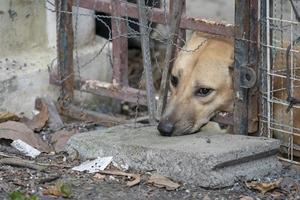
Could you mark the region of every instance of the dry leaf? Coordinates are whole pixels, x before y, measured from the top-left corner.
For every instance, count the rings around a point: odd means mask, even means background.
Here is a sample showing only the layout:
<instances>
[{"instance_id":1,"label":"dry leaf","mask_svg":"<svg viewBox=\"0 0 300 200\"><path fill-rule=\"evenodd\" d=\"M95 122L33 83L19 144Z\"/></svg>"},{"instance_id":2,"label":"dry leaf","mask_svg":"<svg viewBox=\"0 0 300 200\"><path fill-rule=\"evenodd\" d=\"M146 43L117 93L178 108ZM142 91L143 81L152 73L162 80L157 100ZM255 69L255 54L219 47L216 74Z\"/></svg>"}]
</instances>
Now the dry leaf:
<instances>
[{"instance_id":1,"label":"dry leaf","mask_svg":"<svg viewBox=\"0 0 300 200\"><path fill-rule=\"evenodd\" d=\"M54 186L51 186L45 189L43 192L44 195L51 195L59 197L63 197L67 198L71 197L71 190L70 186L64 183L58 183Z\"/></svg>"},{"instance_id":2,"label":"dry leaf","mask_svg":"<svg viewBox=\"0 0 300 200\"><path fill-rule=\"evenodd\" d=\"M35 106L40 112L36 115L34 116L32 120L29 120L25 122L28 127L34 131L37 132L41 131L46 124L49 118L48 114L49 114L48 110L48 106L44 102L39 99L36 99L36 106Z\"/></svg>"},{"instance_id":3,"label":"dry leaf","mask_svg":"<svg viewBox=\"0 0 300 200\"><path fill-rule=\"evenodd\" d=\"M20 119L18 116L13 113L7 112L0 112L0 123L8 121L19 121Z\"/></svg>"},{"instance_id":4,"label":"dry leaf","mask_svg":"<svg viewBox=\"0 0 300 200\"><path fill-rule=\"evenodd\" d=\"M39 150L43 152L50 152L50 147L44 142L40 139L39 135L36 134L24 124L19 122L11 121L6 121L8 122L1 123L0 126L0 139L16 140L19 139Z\"/></svg>"},{"instance_id":5,"label":"dry leaf","mask_svg":"<svg viewBox=\"0 0 300 200\"><path fill-rule=\"evenodd\" d=\"M127 186L131 187L136 185L140 183L141 179L140 174L136 174L128 173L116 170L102 170L104 171L100 171L99 173L107 175L113 175L120 176L124 176L133 178L133 180L127 182Z\"/></svg>"},{"instance_id":6,"label":"dry leaf","mask_svg":"<svg viewBox=\"0 0 300 200\"><path fill-rule=\"evenodd\" d=\"M269 183L261 183L256 181L246 182L246 186L250 189L254 189L258 190L262 193L265 194L267 192L279 187L281 182L282 182L283 179L281 178L276 181Z\"/></svg>"},{"instance_id":7,"label":"dry leaf","mask_svg":"<svg viewBox=\"0 0 300 200\"><path fill-rule=\"evenodd\" d=\"M158 174L154 174L149 178L148 183L152 184L157 187L161 188L165 187L168 190L174 190L180 187L180 184L176 183L177 182L172 181L168 178L164 176Z\"/></svg>"},{"instance_id":8,"label":"dry leaf","mask_svg":"<svg viewBox=\"0 0 300 200\"><path fill-rule=\"evenodd\" d=\"M52 133L51 139L51 143L53 146L56 153L57 151L57 153L65 150L65 147L69 138L75 134L75 130L70 131L62 130L60 131L58 131L53 134Z\"/></svg>"},{"instance_id":9,"label":"dry leaf","mask_svg":"<svg viewBox=\"0 0 300 200\"><path fill-rule=\"evenodd\" d=\"M253 200L255 199L249 196L247 196L241 195L240 198L240 200Z\"/></svg>"}]
</instances>

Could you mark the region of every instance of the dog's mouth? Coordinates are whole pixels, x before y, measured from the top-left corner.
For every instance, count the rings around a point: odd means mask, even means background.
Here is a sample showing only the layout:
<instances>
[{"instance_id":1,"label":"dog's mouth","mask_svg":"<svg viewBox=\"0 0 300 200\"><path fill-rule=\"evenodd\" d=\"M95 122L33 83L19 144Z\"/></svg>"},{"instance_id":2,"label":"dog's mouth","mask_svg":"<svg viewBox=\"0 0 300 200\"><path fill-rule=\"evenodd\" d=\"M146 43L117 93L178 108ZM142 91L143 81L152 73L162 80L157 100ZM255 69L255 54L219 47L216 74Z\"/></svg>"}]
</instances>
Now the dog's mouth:
<instances>
[{"instance_id":1,"label":"dog's mouth","mask_svg":"<svg viewBox=\"0 0 300 200\"><path fill-rule=\"evenodd\" d=\"M205 126L209 123L207 122L208 123L204 123L200 128L199 131Z\"/></svg>"}]
</instances>

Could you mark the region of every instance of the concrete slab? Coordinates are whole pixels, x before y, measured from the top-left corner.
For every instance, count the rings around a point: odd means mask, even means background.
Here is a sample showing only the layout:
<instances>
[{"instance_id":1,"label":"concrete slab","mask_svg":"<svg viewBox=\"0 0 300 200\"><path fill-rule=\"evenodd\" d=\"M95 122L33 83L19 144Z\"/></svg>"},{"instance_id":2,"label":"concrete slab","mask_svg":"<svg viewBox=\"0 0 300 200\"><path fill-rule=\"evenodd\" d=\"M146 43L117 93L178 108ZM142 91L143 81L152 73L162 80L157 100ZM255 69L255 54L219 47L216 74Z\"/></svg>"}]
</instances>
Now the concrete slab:
<instances>
[{"instance_id":1,"label":"concrete slab","mask_svg":"<svg viewBox=\"0 0 300 200\"><path fill-rule=\"evenodd\" d=\"M141 125L123 125L104 130L78 134L73 137L69 140L67 149L68 151L77 150L81 156L88 158L100 156L113 156L115 161L120 164L127 164L132 168L144 171L151 170L157 170L158 173L170 177L175 180L198 185L203 187L218 188L232 185L237 179L250 179L262 177L270 173L281 171L281 165L275 156L280 144L278 140L264 138L243 136L226 134L218 134L207 132L203 132L191 135L175 137L163 137L158 134L156 127Z\"/></svg>"}]
</instances>

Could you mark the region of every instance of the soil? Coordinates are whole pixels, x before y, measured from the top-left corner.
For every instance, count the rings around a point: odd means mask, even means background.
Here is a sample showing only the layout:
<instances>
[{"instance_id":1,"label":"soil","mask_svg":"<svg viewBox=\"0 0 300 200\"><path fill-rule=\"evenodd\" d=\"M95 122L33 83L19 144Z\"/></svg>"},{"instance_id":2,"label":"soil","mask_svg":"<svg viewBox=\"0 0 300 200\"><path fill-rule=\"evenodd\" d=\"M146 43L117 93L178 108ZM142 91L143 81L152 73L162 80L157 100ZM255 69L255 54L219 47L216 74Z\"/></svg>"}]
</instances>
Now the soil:
<instances>
[{"instance_id":1,"label":"soil","mask_svg":"<svg viewBox=\"0 0 300 200\"><path fill-rule=\"evenodd\" d=\"M0 199L10 199L9 194L14 191L20 191L26 194L34 194L40 199L50 200L53 199L65 199L65 198L42 194L44 190L58 183L63 183L70 186L71 190L71 197L68 199L97 199L101 200L122 199L126 200L137 199L203 199L207 200L212 199L269 199L300 199L299 188L300 190L300 176L299 169L294 166L289 166L285 165L284 170L276 176L268 177L262 180L257 181L271 182L281 177L284 178L279 187L264 194L255 190L248 189L244 181L238 181L234 186L215 190L208 189L182 183L180 188L173 191L169 191L163 188L158 188L148 184L147 179L151 172L138 172L130 170L130 172L142 174L141 184L131 187L126 186L126 178L114 176L106 175L104 179L98 179L93 176L96 174L91 174L84 172L79 172L73 171L70 167L75 166L82 162L77 155L69 155L65 152L61 152L57 154L43 154L36 158L34 162L43 163L47 163L48 167L45 171L39 171L23 167L18 167L10 165L4 165L0 166ZM0 144L0 150L1 154L7 154L28 160L29 159L17 153L4 144ZM4 157L0 155L0 161Z\"/></svg>"}]
</instances>

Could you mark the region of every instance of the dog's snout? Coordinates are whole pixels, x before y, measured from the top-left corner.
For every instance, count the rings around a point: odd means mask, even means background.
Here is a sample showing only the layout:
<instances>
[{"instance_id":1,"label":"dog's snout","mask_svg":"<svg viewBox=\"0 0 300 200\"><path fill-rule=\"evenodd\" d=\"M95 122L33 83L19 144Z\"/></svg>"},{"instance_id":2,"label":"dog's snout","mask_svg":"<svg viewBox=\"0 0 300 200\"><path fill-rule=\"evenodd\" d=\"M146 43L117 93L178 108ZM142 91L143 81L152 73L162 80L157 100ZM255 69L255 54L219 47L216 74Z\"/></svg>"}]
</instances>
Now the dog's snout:
<instances>
[{"instance_id":1,"label":"dog's snout","mask_svg":"<svg viewBox=\"0 0 300 200\"><path fill-rule=\"evenodd\" d=\"M173 132L175 127L174 123L173 123L169 121L160 121L159 126L158 124L158 129L161 135L166 136L171 136Z\"/></svg>"}]
</instances>

